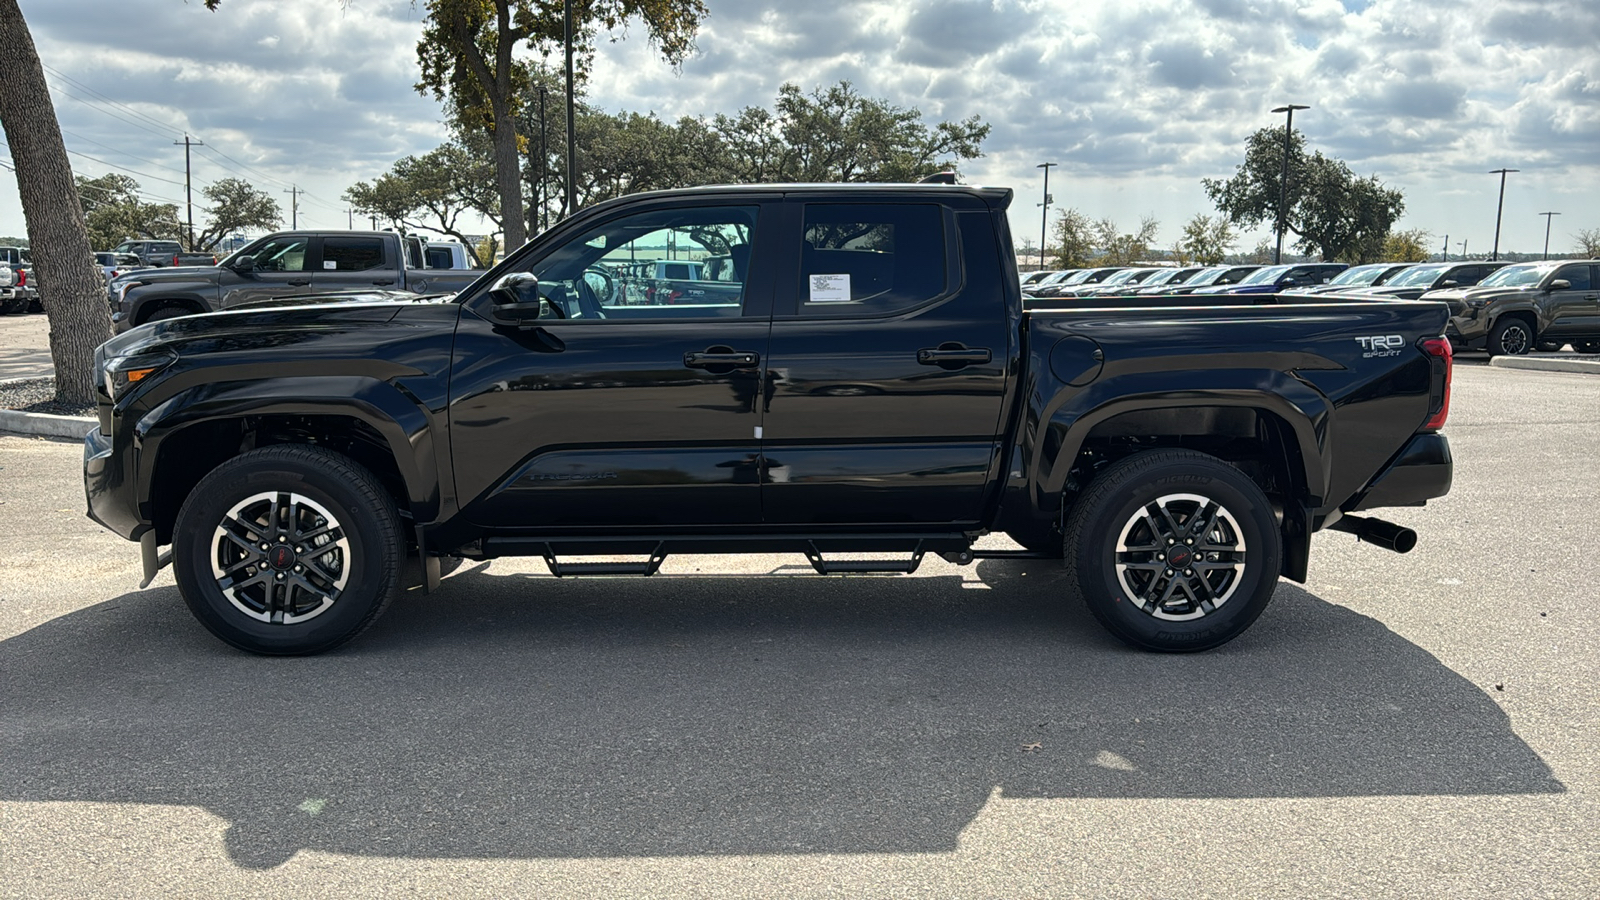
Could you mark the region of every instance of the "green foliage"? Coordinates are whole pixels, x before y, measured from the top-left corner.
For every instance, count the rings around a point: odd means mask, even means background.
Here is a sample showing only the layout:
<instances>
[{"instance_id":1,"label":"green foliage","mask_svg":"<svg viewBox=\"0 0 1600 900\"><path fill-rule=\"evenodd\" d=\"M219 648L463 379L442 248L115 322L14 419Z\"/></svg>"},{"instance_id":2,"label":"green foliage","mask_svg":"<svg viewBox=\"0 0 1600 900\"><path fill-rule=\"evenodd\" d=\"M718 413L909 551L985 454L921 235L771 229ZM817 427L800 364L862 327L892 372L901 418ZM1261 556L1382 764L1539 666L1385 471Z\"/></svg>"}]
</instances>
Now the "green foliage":
<instances>
[{"instance_id":1,"label":"green foliage","mask_svg":"<svg viewBox=\"0 0 1600 900\"><path fill-rule=\"evenodd\" d=\"M500 218L492 152L484 135L468 133L421 156L409 156L397 161L391 169L371 182L358 182L345 191L343 197L359 214L379 217L400 230L429 230L453 236L476 254L473 244L456 226L460 215L470 210L500 225ZM487 261L478 256L479 264Z\"/></svg>"},{"instance_id":2,"label":"green foliage","mask_svg":"<svg viewBox=\"0 0 1600 900\"><path fill-rule=\"evenodd\" d=\"M1428 249L1432 235L1419 227L1390 233L1384 242L1381 262L1426 262L1432 257Z\"/></svg>"},{"instance_id":3,"label":"green foliage","mask_svg":"<svg viewBox=\"0 0 1600 900\"><path fill-rule=\"evenodd\" d=\"M79 199L85 215L91 246L97 249L106 250L129 238L160 239L179 239L185 230L178 217L178 207L173 204L146 203L137 196L140 185L133 177L117 174L109 174L97 178L75 177Z\"/></svg>"},{"instance_id":4,"label":"green foliage","mask_svg":"<svg viewBox=\"0 0 1600 900\"><path fill-rule=\"evenodd\" d=\"M1197 213L1183 228L1183 233L1175 249L1182 262L1211 266L1220 264L1226 257L1237 239L1230 222L1223 216L1214 217Z\"/></svg>"},{"instance_id":5,"label":"green foliage","mask_svg":"<svg viewBox=\"0 0 1600 900\"><path fill-rule=\"evenodd\" d=\"M1094 232L1092 222L1076 208L1067 208L1059 214L1055 224L1054 233L1055 244L1053 266L1059 269L1090 267L1094 249Z\"/></svg>"},{"instance_id":6,"label":"green foliage","mask_svg":"<svg viewBox=\"0 0 1600 900\"><path fill-rule=\"evenodd\" d=\"M1105 266L1126 266L1149 258L1151 246L1155 240L1160 224L1155 218L1147 216L1142 218L1138 230L1131 233L1121 233L1116 223L1108 217L1100 219L1093 226L1096 244L1104 252L1095 264Z\"/></svg>"},{"instance_id":7,"label":"green foliage","mask_svg":"<svg viewBox=\"0 0 1600 900\"><path fill-rule=\"evenodd\" d=\"M1377 177L1357 178L1344 162L1324 156L1319 152L1306 156L1303 135L1294 131L1290 136L1288 163L1289 178L1285 219L1286 230L1298 238L1296 245L1305 253L1320 255L1323 260L1373 261L1382 256L1385 238L1405 208L1402 191L1384 187ZM1265 223L1276 225L1284 161L1284 128L1263 128L1247 138L1245 161L1237 168L1234 176L1226 181L1203 179L1204 189L1219 211L1232 223L1253 227Z\"/></svg>"},{"instance_id":8,"label":"green foliage","mask_svg":"<svg viewBox=\"0 0 1600 900\"><path fill-rule=\"evenodd\" d=\"M276 229L281 223L281 210L276 200L265 192L256 189L241 178L223 178L203 188L202 193L212 204L205 210L209 223L196 239L195 248L201 250L211 250L216 248L225 237L244 229Z\"/></svg>"}]
</instances>

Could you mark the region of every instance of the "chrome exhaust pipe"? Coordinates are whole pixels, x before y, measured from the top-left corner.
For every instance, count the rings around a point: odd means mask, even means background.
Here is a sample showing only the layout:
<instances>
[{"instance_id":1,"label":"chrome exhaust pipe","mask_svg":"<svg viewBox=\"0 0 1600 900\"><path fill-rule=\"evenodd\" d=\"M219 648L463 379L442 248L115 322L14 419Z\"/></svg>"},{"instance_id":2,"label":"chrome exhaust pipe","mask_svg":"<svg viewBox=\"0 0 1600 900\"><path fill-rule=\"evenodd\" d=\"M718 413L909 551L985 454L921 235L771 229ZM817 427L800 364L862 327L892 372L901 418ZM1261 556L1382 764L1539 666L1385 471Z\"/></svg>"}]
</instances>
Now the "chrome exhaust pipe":
<instances>
[{"instance_id":1,"label":"chrome exhaust pipe","mask_svg":"<svg viewBox=\"0 0 1600 900\"><path fill-rule=\"evenodd\" d=\"M1353 534L1361 540L1398 553L1407 553L1415 547L1417 542L1417 533L1412 529L1397 525L1380 519L1346 515L1329 525L1331 529Z\"/></svg>"}]
</instances>

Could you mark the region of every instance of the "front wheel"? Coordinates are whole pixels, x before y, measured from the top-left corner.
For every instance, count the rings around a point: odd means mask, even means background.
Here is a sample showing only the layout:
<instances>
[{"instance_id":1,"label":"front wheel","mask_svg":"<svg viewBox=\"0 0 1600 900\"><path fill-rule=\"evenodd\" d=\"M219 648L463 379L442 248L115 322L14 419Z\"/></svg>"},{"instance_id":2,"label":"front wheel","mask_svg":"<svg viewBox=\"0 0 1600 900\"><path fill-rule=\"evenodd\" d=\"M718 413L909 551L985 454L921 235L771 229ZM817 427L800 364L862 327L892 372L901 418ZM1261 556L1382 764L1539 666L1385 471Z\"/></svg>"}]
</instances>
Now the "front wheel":
<instances>
[{"instance_id":1,"label":"front wheel","mask_svg":"<svg viewBox=\"0 0 1600 900\"><path fill-rule=\"evenodd\" d=\"M238 648L269 656L320 653L350 640L371 625L399 591L405 548L395 503L371 472L344 455L305 445L277 445L242 453L206 475L189 495L178 514L173 541L174 570L181 593L196 618L218 638Z\"/></svg>"},{"instance_id":2,"label":"front wheel","mask_svg":"<svg viewBox=\"0 0 1600 900\"><path fill-rule=\"evenodd\" d=\"M1152 651L1187 652L1216 648L1243 633L1265 609L1276 589L1281 557L1281 539L1270 501L1256 484L1235 467L1207 454L1184 450L1158 450L1132 455L1107 468L1078 498L1069 515L1064 540L1065 562L1093 616L1117 637L1134 646Z\"/></svg>"},{"instance_id":3,"label":"front wheel","mask_svg":"<svg viewBox=\"0 0 1600 900\"><path fill-rule=\"evenodd\" d=\"M1489 336L1486 347L1491 356L1506 355L1526 355L1534 345L1535 341L1531 328L1522 318L1503 318L1496 323Z\"/></svg>"}]
</instances>

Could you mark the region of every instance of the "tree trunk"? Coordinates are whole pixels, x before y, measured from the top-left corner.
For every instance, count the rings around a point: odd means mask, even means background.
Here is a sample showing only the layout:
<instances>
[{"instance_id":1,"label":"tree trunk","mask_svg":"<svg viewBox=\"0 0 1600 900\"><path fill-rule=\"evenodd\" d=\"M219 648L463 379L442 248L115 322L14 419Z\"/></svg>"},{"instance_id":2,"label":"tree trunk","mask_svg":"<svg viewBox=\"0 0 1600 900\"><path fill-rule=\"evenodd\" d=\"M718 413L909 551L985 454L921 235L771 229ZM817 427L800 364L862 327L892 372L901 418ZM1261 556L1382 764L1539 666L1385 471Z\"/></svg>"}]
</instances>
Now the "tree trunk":
<instances>
[{"instance_id":1,"label":"tree trunk","mask_svg":"<svg viewBox=\"0 0 1600 900\"><path fill-rule=\"evenodd\" d=\"M56 399L65 404L86 405L95 403L93 357L96 347L111 337L105 284L94 259L71 168L32 36L15 0L0 0L0 85L0 118L13 159L37 280L48 293L42 295L50 329L50 348L56 372Z\"/></svg>"},{"instance_id":2,"label":"tree trunk","mask_svg":"<svg viewBox=\"0 0 1600 900\"><path fill-rule=\"evenodd\" d=\"M492 106L495 121L493 139L497 186L500 197L501 215L508 250L519 248L527 241L522 201L522 181L514 119L506 101L493 101Z\"/></svg>"}]
</instances>

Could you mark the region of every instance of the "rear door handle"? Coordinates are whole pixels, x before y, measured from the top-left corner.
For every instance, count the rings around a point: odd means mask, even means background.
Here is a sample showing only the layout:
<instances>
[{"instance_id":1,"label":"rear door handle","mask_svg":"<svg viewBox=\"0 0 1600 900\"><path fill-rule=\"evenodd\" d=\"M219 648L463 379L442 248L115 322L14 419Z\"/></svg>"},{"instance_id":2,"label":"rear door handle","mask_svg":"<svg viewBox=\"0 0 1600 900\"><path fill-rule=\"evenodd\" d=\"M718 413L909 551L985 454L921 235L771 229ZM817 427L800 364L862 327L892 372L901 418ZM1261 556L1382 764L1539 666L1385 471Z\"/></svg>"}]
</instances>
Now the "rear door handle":
<instances>
[{"instance_id":1,"label":"rear door handle","mask_svg":"<svg viewBox=\"0 0 1600 900\"><path fill-rule=\"evenodd\" d=\"M936 348L924 348L917 351L918 364L939 366L947 368L959 368L969 364L980 364L989 363L992 359L992 351L987 348L968 348L956 342L947 342Z\"/></svg>"},{"instance_id":2,"label":"rear door handle","mask_svg":"<svg viewBox=\"0 0 1600 900\"><path fill-rule=\"evenodd\" d=\"M289 286L306 286L311 283L309 279L304 280L293 280L285 282Z\"/></svg>"},{"instance_id":3,"label":"rear door handle","mask_svg":"<svg viewBox=\"0 0 1600 900\"><path fill-rule=\"evenodd\" d=\"M376 280L372 281L372 284L381 286L386 285L391 285L395 283L395 279L389 279L387 280Z\"/></svg>"},{"instance_id":4,"label":"rear door handle","mask_svg":"<svg viewBox=\"0 0 1600 900\"><path fill-rule=\"evenodd\" d=\"M703 352L686 352L683 358L685 367L696 368L707 368L717 366L750 367L759 364L759 354L751 351L705 351Z\"/></svg>"}]
</instances>

